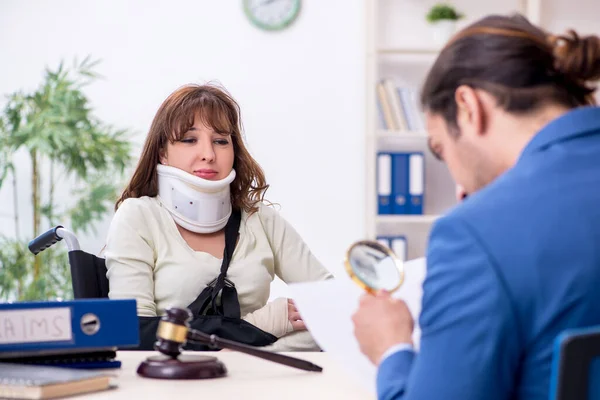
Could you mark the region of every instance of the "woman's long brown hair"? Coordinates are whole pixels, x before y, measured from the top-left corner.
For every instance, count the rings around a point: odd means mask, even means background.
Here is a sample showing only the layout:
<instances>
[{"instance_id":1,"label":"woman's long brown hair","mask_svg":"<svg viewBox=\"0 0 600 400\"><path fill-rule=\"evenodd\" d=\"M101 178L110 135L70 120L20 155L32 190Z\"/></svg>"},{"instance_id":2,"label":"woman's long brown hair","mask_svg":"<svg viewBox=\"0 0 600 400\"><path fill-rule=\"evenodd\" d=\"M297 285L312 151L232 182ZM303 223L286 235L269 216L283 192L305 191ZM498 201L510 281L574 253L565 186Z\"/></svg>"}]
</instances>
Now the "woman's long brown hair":
<instances>
[{"instance_id":1,"label":"woman's long brown hair","mask_svg":"<svg viewBox=\"0 0 600 400\"><path fill-rule=\"evenodd\" d=\"M155 197L158 193L157 165L161 155L166 150L167 142L174 142L182 139L183 135L192 127L196 116L200 117L205 124L216 132L226 132L230 134L234 149L234 168L236 172L236 178L231 184L231 195L232 207L237 210L243 210L251 214L257 211L257 203L263 201L265 192L268 188L263 171L246 149L242 136L242 128L239 105L225 90L213 85L200 85L190 84L180 88L173 93L162 103L153 120L138 163L130 181L116 203L115 210L128 198L138 198L144 196Z\"/></svg>"}]
</instances>

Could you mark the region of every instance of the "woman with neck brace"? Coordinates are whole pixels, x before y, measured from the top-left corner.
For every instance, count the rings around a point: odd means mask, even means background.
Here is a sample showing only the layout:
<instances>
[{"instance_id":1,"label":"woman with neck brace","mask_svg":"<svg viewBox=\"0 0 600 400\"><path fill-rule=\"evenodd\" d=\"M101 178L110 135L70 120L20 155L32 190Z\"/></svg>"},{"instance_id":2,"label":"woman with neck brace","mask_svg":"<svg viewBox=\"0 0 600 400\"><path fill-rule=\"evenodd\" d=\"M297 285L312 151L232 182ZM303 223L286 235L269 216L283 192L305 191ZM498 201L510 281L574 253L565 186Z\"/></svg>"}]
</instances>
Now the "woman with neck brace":
<instances>
[{"instance_id":1,"label":"woman with neck brace","mask_svg":"<svg viewBox=\"0 0 600 400\"><path fill-rule=\"evenodd\" d=\"M279 338L269 349L281 351L318 349L304 325L292 301L281 297L269 303L270 285L276 275L287 283L328 279L331 275L312 254L297 232L271 207L262 202L267 188L262 170L246 149L241 135L239 107L228 94L214 86L187 85L172 93L160 107L153 121L138 164L130 182L116 204L116 212L109 230L105 252L110 298L136 298L138 316L162 316L168 307L187 307L209 283L219 275L225 244L224 228L233 210L241 210L239 235L227 275L237 289L242 319Z\"/></svg>"}]
</instances>

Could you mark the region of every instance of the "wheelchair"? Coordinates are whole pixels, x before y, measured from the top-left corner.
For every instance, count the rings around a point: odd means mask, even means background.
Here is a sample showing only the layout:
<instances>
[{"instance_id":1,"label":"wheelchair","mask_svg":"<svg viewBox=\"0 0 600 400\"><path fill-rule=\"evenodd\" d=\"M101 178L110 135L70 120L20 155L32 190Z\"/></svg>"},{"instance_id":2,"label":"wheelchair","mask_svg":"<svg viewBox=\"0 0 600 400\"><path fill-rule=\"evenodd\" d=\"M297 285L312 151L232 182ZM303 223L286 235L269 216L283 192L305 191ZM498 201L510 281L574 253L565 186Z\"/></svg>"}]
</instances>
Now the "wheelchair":
<instances>
[{"instance_id":1,"label":"wheelchair","mask_svg":"<svg viewBox=\"0 0 600 400\"><path fill-rule=\"evenodd\" d=\"M105 259L83 251L81 249L78 241L74 233L66 229L62 226L58 225L35 238L28 243L28 248L35 256L60 241L64 239L67 246L74 299L95 298L108 298L109 286L108 280L106 276L107 271Z\"/></svg>"}]
</instances>

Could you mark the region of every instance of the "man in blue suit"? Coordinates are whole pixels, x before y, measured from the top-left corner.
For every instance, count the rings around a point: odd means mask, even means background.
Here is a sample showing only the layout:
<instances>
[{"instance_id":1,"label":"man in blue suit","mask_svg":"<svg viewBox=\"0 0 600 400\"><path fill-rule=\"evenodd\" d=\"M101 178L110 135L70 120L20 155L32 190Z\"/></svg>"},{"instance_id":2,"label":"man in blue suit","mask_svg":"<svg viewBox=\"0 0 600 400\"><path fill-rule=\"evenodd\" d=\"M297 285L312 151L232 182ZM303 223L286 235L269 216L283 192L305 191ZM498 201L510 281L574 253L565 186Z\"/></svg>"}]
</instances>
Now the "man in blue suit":
<instances>
[{"instance_id":1,"label":"man in blue suit","mask_svg":"<svg viewBox=\"0 0 600 400\"><path fill-rule=\"evenodd\" d=\"M427 255L427 273L423 288L420 352L413 351L411 340L413 321L405 303L384 293L364 296L353 320L361 350L378 366L377 385L379 399L443 400L548 399L553 341L562 330L600 324L600 108L592 106L592 89L586 82L600 78L600 38L577 36L574 32L562 37L550 37L523 18L493 16L482 19L458 33L442 51L423 85L421 102L425 110L431 151L446 163L456 182L464 187L470 196L435 223L430 236Z\"/></svg>"}]
</instances>

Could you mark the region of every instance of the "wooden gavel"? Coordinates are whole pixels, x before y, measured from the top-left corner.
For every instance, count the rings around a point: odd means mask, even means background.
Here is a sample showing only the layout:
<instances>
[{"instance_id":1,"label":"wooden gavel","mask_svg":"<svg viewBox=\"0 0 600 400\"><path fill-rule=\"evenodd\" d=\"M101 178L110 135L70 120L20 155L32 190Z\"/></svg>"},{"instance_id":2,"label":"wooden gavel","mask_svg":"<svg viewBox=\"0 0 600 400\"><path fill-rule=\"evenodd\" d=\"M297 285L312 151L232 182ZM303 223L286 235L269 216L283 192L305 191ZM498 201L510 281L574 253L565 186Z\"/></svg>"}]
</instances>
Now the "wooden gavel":
<instances>
[{"instance_id":1,"label":"wooden gavel","mask_svg":"<svg viewBox=\"0 0 600 400\"><path fill-rule=\"evenodd\" d=\"M322 372L323 368L308 361L281 354L267 351L254 347L233 341L221 338L215 335L210 335L189 327L189 322L192 318L192 314L188 309L180 308L169 308L161 319L157 331L157 341L154 346L156 350L163 354L175 359L180 355L182 346L188 341L207 345L213 349L225 348L237 351L277 363L307 371Z\"/></svg>"}]
</instances>

